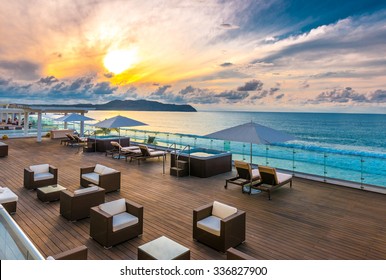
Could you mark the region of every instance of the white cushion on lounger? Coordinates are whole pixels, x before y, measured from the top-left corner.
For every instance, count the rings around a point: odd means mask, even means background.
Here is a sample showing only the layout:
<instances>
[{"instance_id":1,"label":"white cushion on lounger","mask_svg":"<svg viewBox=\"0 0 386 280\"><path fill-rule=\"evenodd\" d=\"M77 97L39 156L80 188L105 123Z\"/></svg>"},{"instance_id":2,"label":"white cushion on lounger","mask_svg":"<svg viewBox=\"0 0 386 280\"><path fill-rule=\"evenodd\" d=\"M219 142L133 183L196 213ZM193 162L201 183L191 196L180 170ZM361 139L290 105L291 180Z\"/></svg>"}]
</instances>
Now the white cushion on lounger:
<instances>
[{"instance_id":1,"label":"white cushion on lounger","mask_svg":"<svg viewBox=\"0 0 386 280\"><path fill-rule=\"evenodd\" d=\"M126 147L122 147L121 151L126 151L137 150L140 148L137 146L128 146Z\"/></svg>"},{"instance_id":2,"label":"white cushion on lounger","mask_svg":"<svg viewBox=\"0 0 386 280\"><path fill-rule=\"evenodd\" d=\"M121 229L125 228L138 223L139 222L138 218L126 212L124 212L113 216L113 221L112 219L113 227L113 232L117 231Z\"/></svg>"},{"instance_id":3,"label":"white cushion on lounger","mask_svg":"<svg viewBox=\"0 0 386 280\"><path fill-rule=\"evenodd\" d=\"M126 211L126 203L124 198L120 199L102 204L99 205L99 208L103 211L113 216Z\"/></svg>"},{"instance_id":4,"label":"white cushion on lounger","mask_svg":"<svg viewBox=\"0 0 386 280\"><path fill-rule=\"evenodd\" d=\"M99 187L97 186L93 186L91 187L75 190L74 192L74 196L75 196L88 193L94 192L98 191Z\"/></svg>"},{"instance_id":5,"label":"white cushion on lounger","mask_svg":"<svg viewBox=\"0 0 386 280\"><path fill-rule=\"evenodd\" d=\"M95 173L102 174L102 173L105 168L105 166L98 164L96 164L94 170Z\"/></svg>"},{"instance_id":6,"label":"white cushion on lounger","mask_svg":"<svg viewBox=\"0 0 386 280\"><path fill-rule=\"evenodd\" d=\"M252 177L253 179L258 178L260 178L260 173L258 169L252 169Z\"/></svg>"},{"instance_id":7,"label":"white cushion on lounger","mask_svg":"<svg viewBox=\"0 0 386 280\"><path fill-rule=\"evenodd\" d=\"M99 174L97 173L91 172L93 173L90 173L82 174L82 178L93 183L97 185L99 184Z\"/></svg>"},{"instance_id":8,"label":"white cushion on lounger","mask_svg":"<svg viewBox=\"0 0 386 280\"><path fill-rule=\"evenodd\" d=\"M165 154L165 152L163 151L149 151L150 155L153 156L161 156Z\"/></svg>"},{"instance_id":9,"label":"white cushion on lounger","mask_svg":"<svg viewBox=\"0 0 386 280\"><path fill-rule=\"evenodd\" d=\"M108 167L106 167L102 170L104 171L100 174L103 175L114 173L116 172L116 170Z\"/></svg>"},{"instance_id":10,"label":"white cushion on lounger","mask_svg":"<svg viewBox=\"0 0 386 280\"><path fill-rule=\"evenodd\" d=\"M217 236L220 236L221 226L221 219L215 216L209 216L197 222L197 227L204 230Z\"/></svg>"},{"instance_id":11,"label":"white cushion on lounger","mask_svg":"<svg viewBox=\"0 0 386 280\"><path fill-rule=\"evenodd\" d=\"M279 184L292 178L292 175L282 173L278 172L276 172L278 183Z\"/></svg>"},{"instance_id":12,"label":"white cushion on lounger","mask_svg":"<svg viewBox=\"0 0 386 280\"><path fill-rule=\"evenodd\" d=\"M48 260L54 260L56 259L51 256L49 256L45 259Z\"/></svg>"},{"instance_id":13,"label":"white cushion on lounger","mask_svg":"<svg viewBox=\"0 0 386 280\"><path fill-rule=\"evenodd\" d=\"M50 173L34 173L34 180L37 181L50 179L54 178L54 175Z\"/></svg>"},{"instance_id":14,"label":"white cushion on lounger","mask_svg":"<svg viewBox=\"0 0 386 280\"><path fill-rule=\"evenodd\" d=\"M236 213L237 213L237 208L215 201L214 200L212 211L212 215L217 217L221 219L224 219Z\"/></svg>"},{"instance_id":15,"label":"white cushion on lounger","mask_svg":"<svg viewBox=\"0 0 386 280\"><path fill-rule=\"evenodd\" d=\"M34 165L29 167L35 174L44 173L49 173L49 164L41 164L39 165Z\"/></svg>"}]
</instances>

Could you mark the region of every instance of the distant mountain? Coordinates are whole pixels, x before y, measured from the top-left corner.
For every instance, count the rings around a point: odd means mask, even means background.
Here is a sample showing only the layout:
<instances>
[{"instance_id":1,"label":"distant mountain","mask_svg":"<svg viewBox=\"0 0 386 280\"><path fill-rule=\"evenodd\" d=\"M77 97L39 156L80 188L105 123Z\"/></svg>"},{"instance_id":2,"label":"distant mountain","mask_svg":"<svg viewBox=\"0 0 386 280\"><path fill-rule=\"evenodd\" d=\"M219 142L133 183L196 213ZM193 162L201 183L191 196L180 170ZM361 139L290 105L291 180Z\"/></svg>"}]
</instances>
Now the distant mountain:
<instances>
[{"instance_id":1,"label":"distant mountain","mask_svg":"<svg viewBox=\"0 0 386 280\"><path fill-rule=\"evenodd\" d=\"M62 105L53 104L49 105L46 104L42 105L38 105L36 106L57 107L76 107L95 108L95 110L106 110L129 111L167 111L190 112L197 112L195 108L190 105L185 105L167 104L154 101L140 100L114 100L104 104L84 104Z\"/></svg>"}]
</instances>

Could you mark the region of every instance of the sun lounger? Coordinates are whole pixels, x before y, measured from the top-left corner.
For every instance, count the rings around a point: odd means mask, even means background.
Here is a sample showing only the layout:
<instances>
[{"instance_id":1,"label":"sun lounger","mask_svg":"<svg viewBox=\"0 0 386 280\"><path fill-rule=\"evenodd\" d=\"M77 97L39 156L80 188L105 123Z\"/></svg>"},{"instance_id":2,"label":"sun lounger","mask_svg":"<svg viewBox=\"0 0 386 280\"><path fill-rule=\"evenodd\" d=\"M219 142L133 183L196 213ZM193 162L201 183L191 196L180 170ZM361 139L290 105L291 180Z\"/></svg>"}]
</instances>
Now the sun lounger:
<instances>
[{"instance_id":1,"label":"sun lounger","mask_svg":"<svg viewBox=\"0 0 386 280\"><path fill-rule=\"evenodd\" d=\"M261 179L260 174L258 169L253 169L249 163L244 162L235 160L234 162L236 170L237 170L237 176L234 177L229 179L226 179L226 183L224 187L224 188L228 188L228 183L233 184L235 184L241 186L242 190L242 192L245 192L245 186L247 186L248 184L249 189L248 193L251 193L251 189L250 186L255 186L261 184Z\"/></svg>"},{"instance_id":2,"label":"sun lounger","mask_svg":"<svg viewBox=\"0 0 386 280\"><path fill-rule=\"evenodd\" d=\"M256 188L262 191L268 192L268 197L270 201L271 198L271 192L282 186L287 185L285 184L290 184L291 189L292 187L292 175L279 172L277 172L275 168L264 166L260 166L258 167L260 174L262 183L259 185L254 188Z\"/></svg>"}]
</instances>

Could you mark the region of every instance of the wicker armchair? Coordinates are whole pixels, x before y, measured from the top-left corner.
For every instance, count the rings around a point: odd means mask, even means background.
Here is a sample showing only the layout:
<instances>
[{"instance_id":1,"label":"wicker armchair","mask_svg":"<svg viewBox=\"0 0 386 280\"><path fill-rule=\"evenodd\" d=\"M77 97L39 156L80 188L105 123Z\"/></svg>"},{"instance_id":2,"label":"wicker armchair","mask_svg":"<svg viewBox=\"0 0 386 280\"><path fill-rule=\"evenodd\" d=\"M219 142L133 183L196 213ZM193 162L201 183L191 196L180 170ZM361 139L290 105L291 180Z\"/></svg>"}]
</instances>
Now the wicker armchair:
<instances>
[{"instance_id":1,"label":"wicker armchair","mask_svg":"<svg viewBox=\"0 0 386 280\"><path fill-rule=\"evenodd\" d=\"M75 221L81 219L86 218L90 216L90 208L98 205L104 203L105 199L105 190L97 186L93 186L91 187L77 190L72 193L68 190L65 190L60 193L60 214L65 218L71 221Z\"/></svg>"},{"instance_id":2,"label":"wicker armchair","mask_svg":"<svg viewBox=\"0 0 386 280\"><path fill-rule=\"evenodd\" d=\"M104 189L106 193L120 190L121 184L121 172L111 168L98 164L94 166L81 168L80 171L80 185L83 187L89 187L90 183L96 185Z\"/></svg>"},{"instance_id":3,"label":"wicker armchair","mask_svg":"<svg viewBox=\"0 0 386 280\"><path fill-rule=\"evenodd\" d=\"M236 246L245 241L246 231L246 213L233 207L214 201L214 202L203 206L193 210L193 238L198 241L207 245L219 251L224 252L231 247Z\"/></svg>"},{"instance_id":4,"label":"wicker armchair","mask_svg":"<svg viewBox=\"0 0 386 280\"><path fill-rule=\"evenodd\" d=\"M143 206L128 200L122 199L117 200L102 204L91 208L90 215L90 236L96 241L102 245L107 249L113 246L143 234Z\"/></svg>"},{"instance_id":5,"label":"wicker armchair","mask_svg":"<svg viewBox=\"0 0 386 280\"><path fill-rule=\"evenodd\" d=\"M58 169L55 167L51 165L47 164L41 164L39 165L32 165L27 168L24 169L24 187L28 189L35 189L46 186L53 185L57 184L58 178Z\"/></svg>"}]
</instances>

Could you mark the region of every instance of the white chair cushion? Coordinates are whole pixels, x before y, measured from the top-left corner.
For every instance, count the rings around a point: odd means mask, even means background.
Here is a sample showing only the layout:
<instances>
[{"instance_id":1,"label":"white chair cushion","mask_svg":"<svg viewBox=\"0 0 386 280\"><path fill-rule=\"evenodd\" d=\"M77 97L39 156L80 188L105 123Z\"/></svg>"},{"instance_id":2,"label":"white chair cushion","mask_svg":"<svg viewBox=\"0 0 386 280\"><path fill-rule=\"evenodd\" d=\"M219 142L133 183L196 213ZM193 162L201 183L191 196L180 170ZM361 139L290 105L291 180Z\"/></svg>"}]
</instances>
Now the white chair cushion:
<instances>
[{"instance_id":1,"label":"white chair cushion","mask_svg":"<svg viewBox=\"0 0 386 280\"><path fill-rule=\"evenodd\" d=\"M217 217L221 219L224 219L236 213L237 213L237 208L215 201L214 200L212 211L212 215Z\"/></svg>"},{"instance_id":2,"label":"white chair cushion","mask_svg":"<svg viewBox=\"0 0 386 280\"><path fill-rule=\"evenodd\" d=\"M260 178L260 173L258 169L252 169L252 177L253 179Z\"/></svg>"},{"instance_id":3,"label":"white chair cushion","mask_svg":"<svg viewBox=\"0 0 386 280\"><path fill-rule=\"evenodd\" d=\"M93 183L97 185L99 184L99 174L97 173L91 172L93 173L90 173L82 174L82 178Z\"/></svg>"},{"instance_id":4,"label":"white chair cushion","mask_svg":"<svg viewBox=\"0 0 386 280\"><path fill-rule=\"evenodd\" d=\"M106 167L102 170L104 171L100 174L102 175L111 174L117 172L116 170L108 167Z\"/></svg>"},{"instance_id":5,"label":"white chair cushion","mask_svg":"<svg viewBox=\"0 0 386 280\"><path fill-rule=\"evenodd\" d=\"M149 151L149 154L152 156L161 156L165 154L165 152L163 151Z\"/></svg>"},{"instance_id":6,"label":"white chair cushion","mask_svg":"<svg viewBox=\"0 0 386 280\"><path fill-rule=\"evenodd\" d=\"M42 180L53 179L54 177L54 175L50 173L34 173L34 181L38 181Z\"/></svg>"},{"instance_id":7,"label":"white chair cushion","mask_svg":"<svg viewBox=\"0 0 386 280\"><path fill-rule=\"evenodd\" d=\"M204 230L217 236L220 236L221 232L221 219L215 216L209 216L197 222L197 227Z\"/></svg>"},{"instance_id":8,"label":"white chair cushion","mask_svg":"<svg viewBox=\"0 0 386 280\"><path fill-rule=\"evenodd\" d=\"M94 173L102 174L103 170L104 170L105 166L98 164L96 164L94 169Z\"/></svg>"},{"instance_id":9,"label":"white chair cushion","mask_svg":"<svg viewBox=\"0 0 386 280\"><path fill-rule=\"evenodd\" d=\"M49 173L49 164L42 164L38 165L33 165L28 168L31 169L35 174L44 173Z\"/></svg>"},{"instance_id":10,"label":"white chair cushion","mask_svg":"<svg viewBox=\"0 0 386 280\"><path fill-rule=\"evenodd\" d=\"M292 175L282 173L278 172L276 172L278 183L279 184L292 178Z\"/></svg>"},{"instance_id":11,"label":"white chair cushion","mask_svg":"<svg viewBox=\"0 0 386 280\"><path fill-rule=\"evenodd\" d=\"M1 189L3 189L3 192L0 193L0 203L5 203L18 201L18 196L9 189L5 187Z\"/></svg>"},{"instance_id":12,"label":"white chair cushion","mask_svg":"<svg viewBox=\"0 0 386 280\"><path fill-rule=\"evenodd\" d=\"M125 212L118 214L113 216L112 222L113 224L113 232L117 231L121 229L125 228L138 223L139 221L137 217L129 213Z\"/></svg>"},{"instance_id":13,"label":"white chair cushion","mask_svg":"<svg viewBox=\"0 0 386 280\"><path fill-rule=\"evenodd\" d=\"M102 204L99 205L100 210L101 210L107 213L112 216L125 212L126 212L126 203L124 198L120 199Z\"/></svg>"},{"instance_id":14,"label":"white chair cushion","mask_svg":"<svg viewBox=\"0 0 386 280\"><path fill-rule=\"evenodd\" d=\"M93 186L91 187L75 190L74 192L74 196L95 192L99 190L99 187L97 186Z\"/></svg>"},{"instance_id":15,"label":"white chair cushion","mask_svg":"<svg viewBox=\"0 0 386 280\"><path fill-rule=\"evenodd\" d=\"M127 147L122 147L121 151L128 151L137 150L140 148L137 146L125 146Z\"/></svg>"},{"instance_id":16,"label":"white chair cushion","mask_svg":"<svg viewBox=\"0 0 386 280\"><path fill-rule=\"evenodd\" d=\"M51 256L49 256L45 259L48 260L55 260L55 258Z\"/></svg>"}]
</instances>

